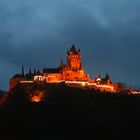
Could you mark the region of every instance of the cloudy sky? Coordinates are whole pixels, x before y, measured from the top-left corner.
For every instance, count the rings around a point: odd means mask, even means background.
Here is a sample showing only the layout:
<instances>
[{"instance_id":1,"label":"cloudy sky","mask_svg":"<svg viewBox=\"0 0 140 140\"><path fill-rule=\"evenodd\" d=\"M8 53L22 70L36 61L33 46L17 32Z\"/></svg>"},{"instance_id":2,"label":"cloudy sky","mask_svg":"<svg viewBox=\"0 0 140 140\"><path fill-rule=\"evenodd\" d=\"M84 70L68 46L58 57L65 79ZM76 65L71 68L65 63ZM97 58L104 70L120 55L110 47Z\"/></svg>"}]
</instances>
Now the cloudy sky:
<instances>
[{"instance_id":1,"label":"cloudy sky","mask_svg":"<svg viewBox=\"0 0 140 140\"><path fill-rule=\"evenodd\" d=\"M140 0L11 0L0 0L0 89L8 89L8 81L15 73L19 73L23 63L26 69L37 67L41 69L45 67L57 67L61 58L65 59L67 51L73 42L77 47L81 49L82 55L82 61L86 72L90 74L92 78L100 73L103 77L107 72L110 73L112 81L116 82L120 81L128 84L129 85L140 86L140 10Z\"/></svg>"}]
</instances>

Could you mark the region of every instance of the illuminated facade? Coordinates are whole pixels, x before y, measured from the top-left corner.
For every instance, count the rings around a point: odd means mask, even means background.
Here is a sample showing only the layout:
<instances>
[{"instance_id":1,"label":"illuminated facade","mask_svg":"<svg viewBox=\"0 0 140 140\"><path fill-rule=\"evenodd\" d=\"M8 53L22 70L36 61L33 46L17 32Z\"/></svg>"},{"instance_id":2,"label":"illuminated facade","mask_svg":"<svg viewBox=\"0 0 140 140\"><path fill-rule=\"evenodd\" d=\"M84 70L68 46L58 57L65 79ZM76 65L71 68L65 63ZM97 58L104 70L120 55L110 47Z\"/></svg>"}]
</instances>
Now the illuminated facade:
<instances>
[{"instance_id":1,"label":"illuminated facade","mask_svg":"<svg viewBox=\"0 0 140 140\"><path fill-rule=\"evenodd\" d=\"M48 83L53 82L57 82L66 80L70 80L75 81L73 80L80 81L86 81L88 80L88 76L87 75L84 71L81 63L81 57L80 50L77 51L74 45L73 45L67 53L67 64L64 64L62 60L58 68L54 69L44 69L43 72L44 76L48 79L46 79Z\"/></svg>"},{"instance_id":2,"label":"illuminated facade","mask_svg":"<svg viewBox=\"0 0 140 140\"><path fill-rule=\"evenodd\" d=\"M34 70L33 74L30 69L29 72L30 73L24 74L24 69L22 66L22 73L20 74L15 75L14 77L10 79L10 90L11 90L19 84L25 84L23 83L30 84L31 84L35 82L44 82L44 84L51 83L59 83L63 82L64 83L68 86L73 86L84 87L93 88L102 92L106 91L107 92L120 92L122 89L121 85L117 83L117 84L111 82L109 74L106 74L105 78L101 78L100 74L98 77L97 77L93 79L90 79L88 75L89 74L86 74L83 68L81 61L81 54L80 50L81 49L77 50L74 45L72 45L72 46L68 52L67 53L67 62L65 65L62 60L58 68L47 68L43 69L43 72L38 71ZM37 99L36 96L35 99Z\"/></svg>"}]
</instances>

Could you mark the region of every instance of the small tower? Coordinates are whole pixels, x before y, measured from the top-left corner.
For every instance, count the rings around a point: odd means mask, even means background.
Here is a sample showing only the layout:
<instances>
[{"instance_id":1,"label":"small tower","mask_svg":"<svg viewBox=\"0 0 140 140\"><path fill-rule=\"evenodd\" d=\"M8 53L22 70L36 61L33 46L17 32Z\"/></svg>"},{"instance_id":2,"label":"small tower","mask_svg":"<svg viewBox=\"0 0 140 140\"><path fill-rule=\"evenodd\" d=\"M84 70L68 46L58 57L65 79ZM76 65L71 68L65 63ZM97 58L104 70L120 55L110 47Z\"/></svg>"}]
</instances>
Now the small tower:
<instances>
[{"instance_id":1,"label":"small tower","mask_svg":"<svg viewBox=\"0 0 140 140\"><path fill-rule=\"evenodd\" d=\"M31 67L29 70L29 75L33 74L32 73Z\"/></svg>"},{"instance_id":2,"label":"small tower","mask_svg":"<svg viewBox=\"0 0 140 140\"><path fill-rule=\"evenodd\" d=\"M36 74L36 69L34 67L34 74Z\"/></svg>"},{"instance_id":3,"label":"small tower","mask_svg":"<svg viewBox=\"0 0 140 140\"><path fill-rule=\"evenodd\" d=\"M24 67L22 63L22 70L21 75L24 76Z\"/></svg>"},{"instance_id":4,"label":"small tower","mask_svg":"<svg viewBox=\"0 0 140 140\"><path fill-rule=\"evenodd\" d=\"M63 60L62 58L60 62L60 67L62 67L64 65Z\"/></svg>"},{"instance_id":5,"label":"small tower","mask_svg":"<svg viewBox=\"0 0 140 140\"><path fill-rule=\"evenodd\" d=\"M40 70L38 68L37 74L40 74Z\"/></svg>"},{"instance_id":6,"label":"small tower","mask_svg":"<svg viewBox=\"0 0 140 140\"><path fill-rule=\"evenodd\" d=\"M68 66L71 70L76 71L80 70L81 66L82 68L81 63L81 59L80 48L77 52L77 49L76 49L74 44L73 44L69 51L67 53L67 60Z\"/></svg>"},{"instance_id":7,"label":"small tower","mask_svg":"<svg viewBox=\"0 0 140 140\"><path fill-rule=\"evenodd\" d=\"M105 80L107 84L110 84L111 82L109 74L107 73L105 77Z\"/></svg>"},{"instance_id":8,"label":"small tower","mask_svg":"<svg viewBox=\"0 0 140 140\"><path fill-rule=\"evenodd\" d=\"M102 79L100 73L99 75L95 80L97 84L101 84L102 83Z\"/></svg>"},{"instance_id":9,"label":"small tower","mask_svg":"<svg viewBox=\"0 0 140 140\"><path fill-rule=\"evenodd\" d=\"M106 81L110 79L110 77L108 73L107 73L105 77L105 79Z\"/></svg>"}]
</instances>

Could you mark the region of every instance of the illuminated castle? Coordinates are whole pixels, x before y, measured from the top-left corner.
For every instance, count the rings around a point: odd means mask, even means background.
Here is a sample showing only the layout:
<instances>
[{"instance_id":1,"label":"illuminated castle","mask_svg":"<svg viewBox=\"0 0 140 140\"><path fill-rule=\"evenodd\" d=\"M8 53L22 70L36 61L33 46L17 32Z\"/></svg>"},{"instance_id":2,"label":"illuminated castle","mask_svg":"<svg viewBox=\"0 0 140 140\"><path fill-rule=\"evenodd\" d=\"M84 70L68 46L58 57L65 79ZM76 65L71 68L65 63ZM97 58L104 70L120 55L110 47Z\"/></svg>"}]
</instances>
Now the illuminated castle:
<instances>
[{"instance_id":1,"label":"illuminated castle","mask_svg":"<svg viewBox=\"0 0 140 140\"><path fill-rule=\"evenodd\" d=\"M81 54L80 50L81 49L77 50L73 44L72 47L70 49L67 53L67 64L64 64L62 60L58 68L47 68L43 69L43 72L38 71L34 70L33 74L30 69L29 72L30 73L24 74L24 67L22 67L22 72L21 74L17 74L12 78L10 80L10 90L11 90L17 86L19 84L30 84L39 82L43 82L44 84L51 83L59 83L63 82L64 83L68 86L73 86L84 87L93 88L101 91L114 92L120 92L121 89L122 91L120 84L117 83L117 84L111 82L109 74L106 75L105 78L101 78L100 74L98 77L97 77L93 79L90 79L88 74L86 74L83 68L81 61Z\"/></svg>"},{"instance_id":2,"label":"illuminated castle","mask_svg":"<svg viewBox=\"0 0 140 140\"><path fill-rule=\"evenodd\" d=\"M53 82L59 82L64 80L67 81L75 81L73 80L80 81L86 81L88 80L88 76L87 75L84 71L81 63L81 57L80 50L77 51L74 45L73 45L67 53L67 64L64 64L62 60L58 68L51 69L47 69L47 68L43 70L43 75L45 76L45 80L48 80L46 81L50 83ZM35 80L38 80L38 78L36 75ZM42 77L43 79L41 80L44 80L44 77Z\"/></svg>"}]
</instances>

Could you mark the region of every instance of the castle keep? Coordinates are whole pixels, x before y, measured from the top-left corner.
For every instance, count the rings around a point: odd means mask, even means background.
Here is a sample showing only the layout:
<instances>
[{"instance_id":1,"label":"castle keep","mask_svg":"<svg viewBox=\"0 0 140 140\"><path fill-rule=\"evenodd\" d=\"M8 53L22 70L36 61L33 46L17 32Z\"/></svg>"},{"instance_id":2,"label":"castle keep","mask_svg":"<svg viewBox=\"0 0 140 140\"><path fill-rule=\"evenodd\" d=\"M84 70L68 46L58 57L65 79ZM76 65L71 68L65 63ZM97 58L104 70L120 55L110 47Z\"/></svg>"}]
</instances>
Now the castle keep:
<instances>
[{"instance_id":1,"label":"castle keep","mask_svg":"<svg viewBox=\"0 0 140 140\"><path fill-rule=\"evenodd\" d=\"M81 63L81 55L80 50L76 50L75 46L73 45L67 53L67 64L64 64L62 60L58 68L51 69L47 69L47 68L43 70L43 75L46 77L45 80L50 83L51 82L59 82L64 80L67 81L87 81L88 79L88 77L86 73L85 73ZM37 76L36 79L37 81Z\"/></svg>"}]
</instances>

